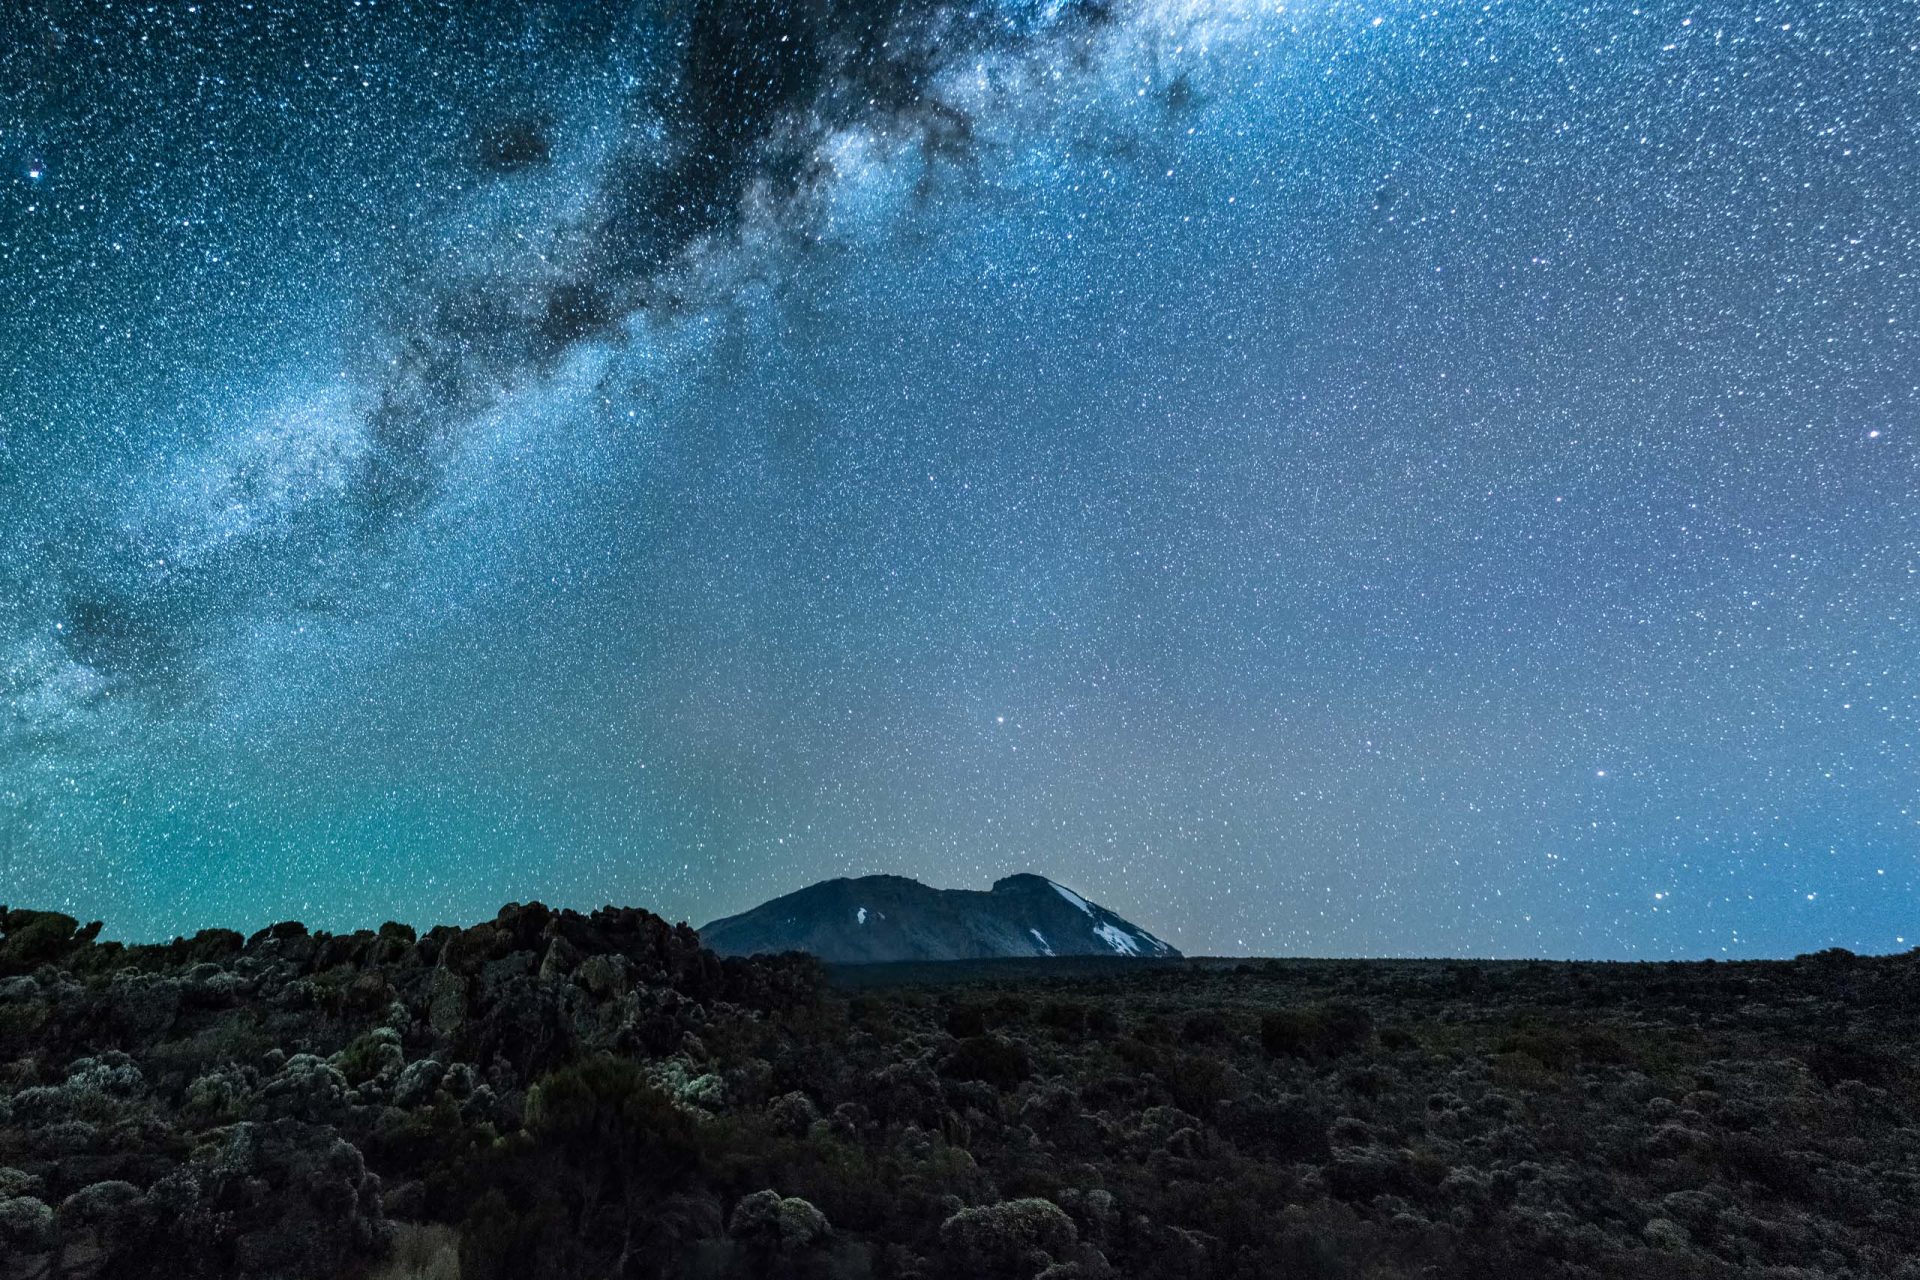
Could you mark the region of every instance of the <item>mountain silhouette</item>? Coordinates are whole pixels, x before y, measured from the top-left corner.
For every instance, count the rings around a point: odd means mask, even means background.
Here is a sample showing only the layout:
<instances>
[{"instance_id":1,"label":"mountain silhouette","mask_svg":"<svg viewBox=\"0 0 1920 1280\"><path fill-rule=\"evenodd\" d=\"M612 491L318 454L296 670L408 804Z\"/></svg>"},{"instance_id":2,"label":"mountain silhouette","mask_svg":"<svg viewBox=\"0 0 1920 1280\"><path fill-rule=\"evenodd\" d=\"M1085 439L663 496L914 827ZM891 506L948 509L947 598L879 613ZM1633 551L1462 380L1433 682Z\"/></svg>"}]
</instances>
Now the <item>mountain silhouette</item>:
<instances>
[{"instance_id":1,"label":"mountain silhouette","mask_svg":"<svg viewBox=\"0 0 1920 1280\"><path fill-rule=\"evenodd\" d=\"M699 931L702 943L720 954L739 955L805 951L833 964L1094 955L1177 958L1181 953L1146 930L1059 884L1033 873L1004 877L986 891L936 889L904 876L880 875L824 881L707 925Z\"/></svg>"}]
</instances>

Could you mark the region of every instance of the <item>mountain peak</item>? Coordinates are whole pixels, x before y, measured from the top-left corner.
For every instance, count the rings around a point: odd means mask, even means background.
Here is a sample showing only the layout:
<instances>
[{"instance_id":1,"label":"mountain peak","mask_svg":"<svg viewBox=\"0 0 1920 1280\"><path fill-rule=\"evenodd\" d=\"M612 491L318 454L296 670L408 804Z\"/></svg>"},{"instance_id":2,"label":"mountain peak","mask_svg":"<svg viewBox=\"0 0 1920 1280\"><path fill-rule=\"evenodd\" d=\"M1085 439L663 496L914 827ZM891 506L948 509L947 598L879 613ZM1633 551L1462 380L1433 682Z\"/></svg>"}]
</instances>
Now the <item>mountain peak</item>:
<instances>
[{"instance_id":1,"label":"mountain peak","mask_svg":"<svg viewBox=\"0 0 1920 1280\"><path fill-rule=\"evenodd\" d=\"M887 874L823 881L775 899L742 914L715 921L699 930L703 943L720 954L739 955L805 950L831 963L857 963L1089 955L1178 958L1181 953L1152 934L1052 880L1031 872L1002 877L987 891L933 888L906 877Z\"/></svg>"}]
</instances>

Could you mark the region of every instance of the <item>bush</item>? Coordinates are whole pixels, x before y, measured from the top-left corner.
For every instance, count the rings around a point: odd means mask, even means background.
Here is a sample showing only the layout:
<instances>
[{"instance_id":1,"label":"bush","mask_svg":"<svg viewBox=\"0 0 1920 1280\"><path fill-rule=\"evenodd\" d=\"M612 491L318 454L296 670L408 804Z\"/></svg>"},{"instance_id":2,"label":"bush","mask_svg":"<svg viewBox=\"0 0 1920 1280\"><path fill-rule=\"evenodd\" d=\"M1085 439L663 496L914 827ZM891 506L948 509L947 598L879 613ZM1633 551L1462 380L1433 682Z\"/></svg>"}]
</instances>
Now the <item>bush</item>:
<instances>
[{"instance_id":1,"label":"bush","mask_svg":"<svg viewBox=\"0 0 1920 1280\"><path fill-rule=\"evenodd\" d=\"M1340 1001L1332 1001L1322 1007L1322 1051L1329 1056L1339 1056L1364 1048L1372 1035L1372 1019L1365 1009Z\"/></svg>"},{"instance_id":2,"label":"bush","mask_svg":"<svg viewBox=\"0 0 1920 1280\"><path fill-rule=\"evenodd\" d=\"M1045 1199L1027 1198L958 1211L941 1224L940 1235L944 1263L952 1274L982 1280L997 1277L1017 1277L1027 1280L1052 1262L1062 1261L1077 1243L1077 1232L1069 1215L1057 1205Z\"/></svg>"},{"instance_id":3,"label":"bush","mask_svg":"<svg viewBox=\"0 0 1920 1280\"><path fill-rule=\"evenodd\" d=\"M1233 1077L1226 1064L1216 1057L1202 1054L1180 1055L1166 1073L1165 1082L1175 1105L1183 1110L1203 1118L1211 1118L1223 1102L1235 1094Z\"/></svg>"},{"instance_id":4,"label":"bush","mask_svg":"<svg viewBox=\"0 0 1920 1280\"><path fill-rule=\"evenodd\" d=\"M1224 1015L1216 1010L1202 1010L1188 1016L1181 1026L1180 1037L1183 1042L1190 1044L1214 1043L1226 1039L1230 1030L1230 1024Z\"/></svg>"},{"instance_id":5,"label":"bush","mask_svg":"<svg viewBox=\"0 0 1920 1280\"><path fill-rule=\"evenodd\" d=\"M604 1272L612 1260L659 1234L658 1205L698 1171L701 1155L695 1123L649 1082L637 1062L603 1054L576 1063L544 1077L527 1095L525 1132L498 1146L476 1172L483 1188L462 1226L461 1261L464 1280L517 1277L565 1277Z\"/></svg>"},{"instance_id":6,"label":"bush","mask_svg":"<svg viewBox=\"0 0 1920 1280\"><path fill-rule=\"evenodd\" d=\"M1031 1057L1023 1044L999 1035L980 1035L961 1040L941 1065L941 1074L955 1080L984 1082L1003 1092L1012 1090L1032 1075Z\"/></svg>"},{"instance_id":7,"label":"bush","mask_svg":"<svg viewBox=\"0 0 1920 1280\"><path fill-rule=\"evenodd\" d=\"M1253 1156L1278 1163L1321 1162L1330 1157L1327 1116L1297 1097L1287 1097L1276 1100L1257 1098L1236 1107L1220 1119L1223 1129L1236 1146Z\"/></svg>"},{"instance_id":8,"label":"bush","mask_svg":"<svg viewBox=\"0 0 1920 1280\"><path fill-rule=\"evenodd\" d=\"M1265 1050L1276 1056L1306 1056L1318 1039L1321 1024L1312 1011L1301 1009L1285 1009L1271 1012L1263 1016L1260 1026L1260 1040Z\"/></svg>"},{"instance_id":9,"label":"bush","mask_svg":"<svg viewBox=\"0 0 1920 1280\"><path fill-rule=\"evenodd\" d=\"M773 1253L788 1253L821 1242L831 1233L828 1220L814 1205L799 1197L782 1197L776 1190L766 1189L745 1196L738 1202L728 1224L729 1234Z\"/></svg>"},{"instance_id":10,"label":"bush","mask_svg":"<svg viewBox=\"0 0 1920 1280\"><path fill-rule=\"evenodd\" d=\"M1077 1002L1055 999L1042 1002L1037 1014L1037 1021L1043 1025L1065 1032L1078 1033L1086 1027L1088 1014L1087 1006Z\"/></svg>"},{"instance_id":11,"label":"bush","mask_svg":"<svg viewBox=\"0 0 1920 1280\"><path fill-rule=\"evenodd\" d=\"M1816 1045L1806 1058L1808 1069L1822 1084L1830 1088L1844 1081L1858 1081L1875 1085L1884 1085L1898 1077L1902 1063L1867 1046L1849 1042L1824 1042Z\"/></svg>"},{"instance_id":12,"label":"bush","mask_svg":"<svg viewBox=\"0 0 1920 1280\"><path fill-rule=\"evenodd\" d=\"M386 1261L369 1273L368 1280L461 1280L458 1236L451 1228L437 1224L402 1224L395 1224L390 1252Z\"/></svg>"},{"instance_id":13,"label":"bush","mask_svg":"<svg viewBox=\"0 0 1920 1280\"><path fill-rule=\"evenodd\" d=\"M1338 1057L1364 1047L1371 1035L1371 1019L1364 1009L1342 1002L1331 1002L1317 1007L1281 1009L1269 1013L1261 1019L1260 1040L1268 1052L1277 1056L1312 1057Z\"/></svg>"},{"instance_id":14,"label":"bush","mask_svg":"<svg viewBox=\"0 0 1920 1280\"><path fill-rule=\"evenodd\" d=\"M73 917L53 912L41 912L15 909L0 916L0 928L4 928L4 936L0 936L0 976L25 973L42 963L57 959L73 948L90 944L102 927L98 921L81 930Z\"/></svg>"},{"instance_id":15,"label":"bush","mask_svg":"<svg viewBox=\"0 0 1920 1280\"><path fill-rule=\"evenodd\" d=\"M1402 1027L1395 1026L1382 1029L1379 1033L1379 1039L1383 1048L1395 1052L1401 1052L1416 1049L1420 1046L1420 1041L1412 1032Z\"/></svg>"},{"instance_id":16,"label":"bush","mask_svg":"<svg viewBox=\"0 0 1920 1280\"><path fill-rule=\"evenodd\" d=\"M987 1028L985 1010L976 1004L959 1004L949 1010L945 1020L946 1029L950 1035L961 1039L985 1035Z\"/></svg>"}]
</instances>

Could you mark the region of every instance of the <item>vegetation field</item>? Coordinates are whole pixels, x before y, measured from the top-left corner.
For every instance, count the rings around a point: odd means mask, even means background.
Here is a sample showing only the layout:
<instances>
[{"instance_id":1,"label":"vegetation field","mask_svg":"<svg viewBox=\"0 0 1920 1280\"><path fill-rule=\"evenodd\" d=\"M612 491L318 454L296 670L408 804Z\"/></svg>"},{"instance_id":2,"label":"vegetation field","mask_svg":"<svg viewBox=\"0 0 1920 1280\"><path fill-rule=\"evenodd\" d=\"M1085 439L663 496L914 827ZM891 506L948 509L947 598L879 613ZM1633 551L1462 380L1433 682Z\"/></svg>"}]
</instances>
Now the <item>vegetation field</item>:
<instances>
[{"instance_id":1,"label":"vegetation field","mask_svg":"<svg viewBox=\"0 0 1920 1280\"><path fill-rule=\"evenodd\" d=\"M720 961L688 931L640 911L556 912L531 904L472 928L320 935L288 923L250 937L214 930L158 948L101 944L67 917L13 910L0 923L0 1277L624 1277L1193 1277L1920 1277L1920 953L1868 959L1834 951L1783 962L1644 965L1418 961L1045 961L824 969L805 957Z\"/></svg>"}]
</instances>

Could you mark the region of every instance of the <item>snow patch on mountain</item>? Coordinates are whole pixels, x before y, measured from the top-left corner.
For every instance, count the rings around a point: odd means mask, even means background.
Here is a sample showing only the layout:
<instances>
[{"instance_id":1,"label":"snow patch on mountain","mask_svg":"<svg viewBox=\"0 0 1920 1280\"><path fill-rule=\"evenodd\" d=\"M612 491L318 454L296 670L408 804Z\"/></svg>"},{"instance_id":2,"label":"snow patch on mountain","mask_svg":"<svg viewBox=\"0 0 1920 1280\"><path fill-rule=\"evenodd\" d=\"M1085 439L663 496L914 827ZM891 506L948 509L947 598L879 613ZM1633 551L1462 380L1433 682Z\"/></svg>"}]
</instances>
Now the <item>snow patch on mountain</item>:
<instances>
[{"instance_id":1,"label":"snow patch on mountain","mask_svg":"<svg viewBox=\"0 0 1920 1280\"><path fill-rule=\"evenodd\" d=\"M1094 914L1093 909L1089 903L1071 890L1067 888L1049 880L1048 884L1067 901L1089 916Z\"/></svg>"},{"instance_id":2,"label":"snow patch on mountain","mask_svg":"<svg viewBox=\"0 0 1920 1280\"><path fill-rule=\"evenodd\" d=\"M863 906L857 909L856 915L857 923L863 925L867 922L868 910Z\"/></svg>"},{"instance_id":3,"label":"snow patch on mountain","mask_svg":"<svg viewBox=\"0 0 1920 1280\"><path fill-rule=\"evenodd\" d=\"M1037 928L1029 928L1028 932L1035 938L1043 953L1048 956L1054 956L1055 952L1042 933Z\"/></svg>"},{"instance_id":4,"label":"snow patch on mountain","mask_svg":"<svg viewBox=\"0 0 1920 1280\"><path fill-rule=\"evenodd\" d=\"M1094 933L1105 941L1116 953L1139 956L1139 939L1110 923L1101 923L1094 928Z\"/></svg>"}]
</instances>

